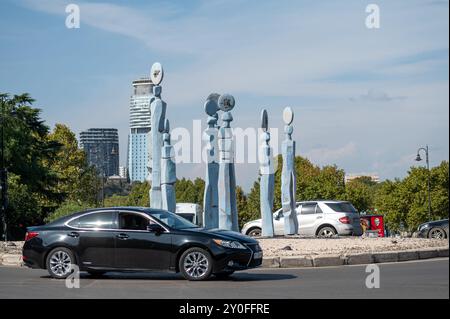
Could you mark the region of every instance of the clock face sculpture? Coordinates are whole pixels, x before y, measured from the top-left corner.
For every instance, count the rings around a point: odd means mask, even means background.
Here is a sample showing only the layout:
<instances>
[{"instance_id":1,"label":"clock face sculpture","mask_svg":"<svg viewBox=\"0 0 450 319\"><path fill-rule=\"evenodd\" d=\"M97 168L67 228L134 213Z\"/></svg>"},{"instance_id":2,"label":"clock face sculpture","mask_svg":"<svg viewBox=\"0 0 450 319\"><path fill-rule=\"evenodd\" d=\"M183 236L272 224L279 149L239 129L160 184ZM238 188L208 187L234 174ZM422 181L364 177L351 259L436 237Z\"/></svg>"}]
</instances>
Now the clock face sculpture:
<instances>
[{"instance_id":1,"label":"clock face sculpture","mask_svg":"<svg viewBox=\"0 0 450 319\"><path fill-rule=\"evenodd\" d=\"M220 109L225 112L231 111L234 108L235 104L235 100L233 96L229 94L224 94L220 96L218 102Z\"/></svg>"}]
</instances>

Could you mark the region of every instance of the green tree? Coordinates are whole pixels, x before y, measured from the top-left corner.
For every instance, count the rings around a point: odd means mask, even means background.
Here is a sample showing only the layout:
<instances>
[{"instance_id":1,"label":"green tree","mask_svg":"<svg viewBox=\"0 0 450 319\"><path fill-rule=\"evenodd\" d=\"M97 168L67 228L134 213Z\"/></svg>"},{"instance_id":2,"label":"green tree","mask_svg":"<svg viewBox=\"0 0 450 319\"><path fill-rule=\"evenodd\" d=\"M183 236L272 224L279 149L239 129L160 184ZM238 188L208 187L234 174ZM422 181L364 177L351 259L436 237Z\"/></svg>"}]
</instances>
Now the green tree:
<instances>
[{"instance_id":1,"label":"green tree","mask_svg":"<svg viewBox=\"0 0 450 319\"><path fill-rule=\"evenodd\" d=\"M392 230L397 231L403 228L410 231L414 231L418 225L427 221L430 219L428 211L428 190L427 186L428 170L422 167L412 167L407 176L402 180L397 179L393 181L388 180L382 183L376 193L375 198L375 206L378 212L385 215L387 225ZM448 218L449 200L448 202L449 186L449 168L448 161L443 161L440 165L431 169L431 184L432 214L431 219L435 220L437 219Z\"/></svg>"},{"instance_id":2,"label":"green tree","mask_svg":"<svg viewBox=\"0 0 450 319\"><path fill-rule=\"evenodd\" d=\"M6 213L10 233L15 233L20 229L19 220L25 226L42 222L42 218L55 207L49 203L63 200L55 190L58 179L56 174L46 166L44 162L53 159L60 148L59 144L47 139L49 129L40 117L41 110L31 106L34 101L28 94L10 96L9 94L0 93L0 100L1 124L4 131L4 139L0 142L3 143L5 166L11 176L11 187L8 193L12 199ZM26 201L35 205L33 212L29 214L25 206Z\"/></svg>"},{"instance_id":3,"label":"green tree","mask_svg":"<svg viewBox=\"0 0 450 319\"><path fill-rule=\"evenodd\" d=\"M59 194L59 197L69 201L80 201L94 206L98 204L98 198L97 194L99 193L100 181L94 168L88 166L86 155L84 151L80 149L75 135L66 125L60 124L56 124L55 128L48 136L48 140L61 146L53 158L45 161L46 164L51 171L57 175L57 182L54 188L54 192Z\"/></svg>"},{"instance_id":4,"label":"green tree","mask_svg":"<svg viewBox=\"0 0 450 319\"><path fill-rule=\"evenodd\" d=\"M128 196L127 206L132 206L149 207L150 202L149 200L149 196L150 184L147 182L134 182L131 187L131 190L129 195Z\"/></svg>"},{"instance_id":5,"label":"green tree","mask_svg":"<svg viewBox=\"0 0 450 319\"><path fill-rule=\"evenodd\" d=\"M359 212L374 213L374 194L376 190L377 183L373 182L369 177L360 177L349 181L346 185L345 190L345 200L350 201L355 207Z\"/></svg>"},{"instance_id":6,"label":"green tree","mask_svg":"<svg viewBox=\"0 0 450 319\"><path fill-rule=\"evenodd\" d=\"M60 218L71 214L77 212L83 211L87 209L92 207L85 203L74 201L66 201L60 205L55 211L50 214L45 218L45 222L51 222L56 220Z\"/></svg>"},{"instance_id":7,"label":"green tree","mask_svg":"<svg viewBox=\"0 0 450 319\"><path fill-rule=\"evenodd\" d=\"M129 196L125 195L119 195L115 194L111 196L104 199L104 206L107 207L127 206L129 205Z\"/></svg>"}]
</instances>

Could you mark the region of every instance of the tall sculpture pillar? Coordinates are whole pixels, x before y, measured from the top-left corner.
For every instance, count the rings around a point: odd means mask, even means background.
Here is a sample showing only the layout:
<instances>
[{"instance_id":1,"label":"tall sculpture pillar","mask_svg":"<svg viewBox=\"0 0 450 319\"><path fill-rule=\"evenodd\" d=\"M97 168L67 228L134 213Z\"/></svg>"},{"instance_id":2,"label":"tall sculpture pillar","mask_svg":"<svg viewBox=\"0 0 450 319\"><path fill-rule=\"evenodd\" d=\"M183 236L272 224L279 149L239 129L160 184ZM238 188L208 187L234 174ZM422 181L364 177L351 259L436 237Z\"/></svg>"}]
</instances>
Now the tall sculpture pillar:
<instances>
[{"instance_id":1,"label":"tall sculpture pillar","mask_svg":"<svg viewBox=\"0 0 450 319\"><path fill-rule=\"evenodd\" d=\"M161 152L163 144L162 135L164 129L164 125L166 109L166 102L161 100L161 86L159 85L162 81L163 75L163 70L161 64L155 62L151 69L151 79L154 85L153 90L154 97L152 97L150 106L151 116L151 129L150 133L151 137L150 139L152 152L151 153L151 178L150 201L150 207L162 209L161 178Z\"/></svg>"},{"instance_id":2,"label":"tall sculpture pillar","mask_svg":"<svg viewBox=\"0 0 450 319\"><path fill-rule=\"evenodd\" d=\"M282 153L283 163L281 181L281 198L284 220L284 235L297 234L298 232L298 222L296 210L296 203L295 199L296 187L295 162L295 143L292 139L293 126L291 125L293 121L294 115L291 107L286 107L283 112L283 118L285 125L284 131L285 133L285 139L282 143Z\"/></svg>"},{"instance_id":3,"label":"tall sculpture pillar","mask_svg":"<svg viewBox=\"0 0 450 319\"><path fill-rule=\"evenodd\" d=\"M219 228L228 230L239 231L235 189L236 187L234 160L234 149L232 131L230 125L233 118L230 112L233 108L235 104L234 97L228 94L222 94L219 99L219 107L223 112L222 119L224 123L222 127L219 130L218 136L219 150L219 175L218 179L219 201L218 205L219 211Z\"/></svg>"},{"instance_id":4,"label":"tall sculpture pillar","mask_svg":"<svg viewBox=\"0 0 450 319\"><path fill-rule=\"evenodd\" d=\"M259 152L260 170L260 206L262 221L262 236L267 237L274 237L274 232L273 216L272 212L274 195L274 179L273 156L273 151L269 144L270 140L270 134L268 131L268 117L267 112L264 108L261 115L261 125L263 132L260 137L261 144Z\"/></svg>"},{"instance_id":5,"label":"tall sculpture pillar","mask_svg":"<svg viewBox=\"0 0 450 319\"><path fill-rule=\"evenodd\" d=\"M211 94L208 98L205 104L205 111L208 115L208 119L207 121L208 127L203 134L203 138L206 143L206 156L207 164L206 168L205 185L203 204L204 211L203 218L203 226L207 228L219 228L218 193L219 160L218 153L218 133L217 122L218 116L217 111L219 110L218 103L219 94Z\"/></svg>"},{"instance_id":6,"label":"tall sculpture pillar","mask_svg":"<svg viewBox=\"0 0 450 319\"><path fill-rule=\"evenodd\" d=\"M161 170L162 174L161 179L162 204L162 208L171 212L175 213L176 209L176 201L175 190L174 186L176 181L176 170L174 149L170 142L170 128L169 121L167 118L165 121L163 139L163 144L161 152L162 153L161 162Z\"/></svg>"}]
</instances>

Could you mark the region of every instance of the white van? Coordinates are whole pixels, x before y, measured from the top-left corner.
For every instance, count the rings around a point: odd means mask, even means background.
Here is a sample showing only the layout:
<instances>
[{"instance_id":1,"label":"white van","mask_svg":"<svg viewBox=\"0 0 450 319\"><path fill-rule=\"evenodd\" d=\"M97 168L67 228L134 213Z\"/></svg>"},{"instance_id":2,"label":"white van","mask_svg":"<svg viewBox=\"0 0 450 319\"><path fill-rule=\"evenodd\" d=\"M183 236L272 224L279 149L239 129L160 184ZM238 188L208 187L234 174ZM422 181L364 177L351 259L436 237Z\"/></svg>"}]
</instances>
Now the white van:
<instances>
[{"instance_id":1,"label":"white van","mask_svg":"<svg viewBox=\"0 0 450 319\"><path fill-rule=\"evenodd\" d=\"M176 211L175 213L184 218L197 225L201 227L203 227L203 211L200 205L193 203L177 203L176 206Z\"/></svg>"}]
</instances>

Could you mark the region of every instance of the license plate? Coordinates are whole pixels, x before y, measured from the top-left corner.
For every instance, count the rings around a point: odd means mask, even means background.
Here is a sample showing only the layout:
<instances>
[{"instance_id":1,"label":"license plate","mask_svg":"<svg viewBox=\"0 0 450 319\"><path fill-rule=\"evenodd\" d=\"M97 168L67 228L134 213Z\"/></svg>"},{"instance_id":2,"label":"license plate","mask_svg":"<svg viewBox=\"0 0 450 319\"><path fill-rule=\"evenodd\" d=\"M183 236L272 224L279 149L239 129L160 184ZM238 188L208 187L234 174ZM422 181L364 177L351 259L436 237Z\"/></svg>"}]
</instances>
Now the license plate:
<instances>
[{"instance_id":1,"label":"license plate","mask_svg":"<svg viewBox=\"0 0 450 319\"><path fill-rule=\"evenodd\" d=\"M255 254L254 252L254 257L252 258L257 259L261 259L263 255L263 253L261 252L256 252Z\"/></svg>"}]
</instances>

